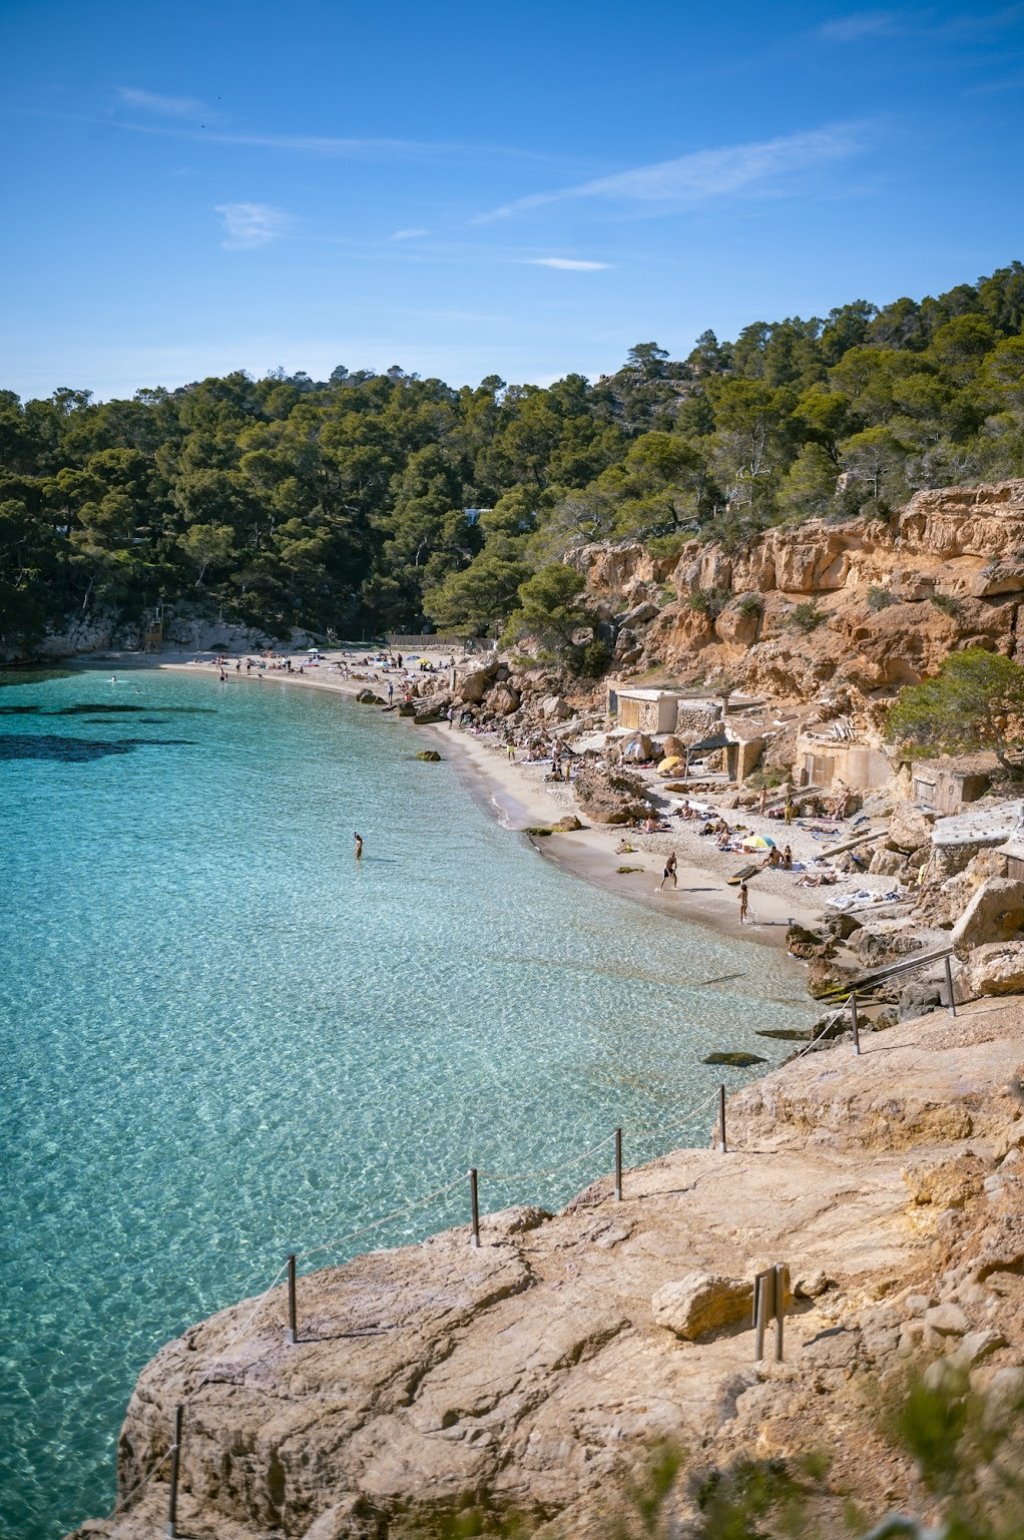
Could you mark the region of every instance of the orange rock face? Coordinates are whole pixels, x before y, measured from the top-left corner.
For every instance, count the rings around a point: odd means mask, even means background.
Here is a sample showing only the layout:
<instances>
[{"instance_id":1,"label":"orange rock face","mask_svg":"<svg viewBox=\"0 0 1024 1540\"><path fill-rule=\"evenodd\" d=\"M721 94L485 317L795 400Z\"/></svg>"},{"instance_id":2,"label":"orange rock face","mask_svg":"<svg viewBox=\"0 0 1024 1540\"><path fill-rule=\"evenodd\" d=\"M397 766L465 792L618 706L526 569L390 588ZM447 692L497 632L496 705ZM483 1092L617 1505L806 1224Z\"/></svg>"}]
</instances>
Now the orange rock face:
<instances>
[{"instance_id":1,"label":"orange rock face","mask_svg":"<svg viewBox=\"0 0 1024 1540\"><path fill-rule=\"evenodd\" d=\"M686 679L725 671L743 687L798 701L810 700L826 686L847 687L863 696L890 693L933 673L951 650L973 646L1024 659L1024 479L977 487L921 491L890 521L860 518L834 524L819 520L767 531L738 552L692 540L674 561L652 557L638 541L592 545L574 554L573 563L586 575L588 597L614 611L661 599L668 583L679 595L639 632L640 652L630 670L640 673L660 664Z\"/></svg>"}]
</instances>

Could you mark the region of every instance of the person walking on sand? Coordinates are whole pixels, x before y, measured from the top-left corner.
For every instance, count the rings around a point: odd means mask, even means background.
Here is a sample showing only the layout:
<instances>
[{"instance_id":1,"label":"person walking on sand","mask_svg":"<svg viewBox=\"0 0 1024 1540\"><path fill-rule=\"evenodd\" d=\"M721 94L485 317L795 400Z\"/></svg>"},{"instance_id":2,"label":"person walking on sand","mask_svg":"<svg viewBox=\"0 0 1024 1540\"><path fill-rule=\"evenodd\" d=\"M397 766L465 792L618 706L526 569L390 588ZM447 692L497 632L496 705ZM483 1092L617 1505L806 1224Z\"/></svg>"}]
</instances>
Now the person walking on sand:
<instances>
[{"instance_id":1,"label":"person walking on sand","mask_svg":"<svg viewBox=\"0 0 1024 1540\"><path fill-rule=\"evenodd\" d=\"M744 882L740 884L739 893L739 902L740 910L739 915L741 924L745 923L747 919L749 902L749 896L747 884Z\"/></svg>"},{"instance_id":2,"label":"person walking on sand","mask_svg":"<svg viewBox=\"0 0 1024 1540\"><path fill-rule=\"evenodd\" d=\"M363 837L358 832L354 832L354 854L357 861L361 859L363 854Z\"/></svg>"},{"instance_id":3,"label":"person walking on sand","mask_svg":"<svg viewBox=\"0 0 1024 1540\"><path fill-rule=\"evenodd\" d=\"M767 785L761 787L759 802L759 816L764 817L766 812L767 794Z\"/></svg>"},{"instance_id":4,"label":"person walking on sand","mask_svg":"<svg viewBox=\"0 0 1024 1540\"><path fill-rule=\"evenodd\" d=\"M388 694L388 701L389 705L393 702L394 688L393 683L389 681L387 688Z\"/></svg>"},{"instance_id":5,"label":"person walking on sand","mask_svg":"<svg viewBox=\"0 0 1024 1540\"><path fill-rule=\"evenodd\" d=\"M674 888L678 888L677 867L677 856L673 849L667 857L664 868L662 881L659 885L659 891L663 889L666 881L671 878Z\"/></svg>"}]
</instances>

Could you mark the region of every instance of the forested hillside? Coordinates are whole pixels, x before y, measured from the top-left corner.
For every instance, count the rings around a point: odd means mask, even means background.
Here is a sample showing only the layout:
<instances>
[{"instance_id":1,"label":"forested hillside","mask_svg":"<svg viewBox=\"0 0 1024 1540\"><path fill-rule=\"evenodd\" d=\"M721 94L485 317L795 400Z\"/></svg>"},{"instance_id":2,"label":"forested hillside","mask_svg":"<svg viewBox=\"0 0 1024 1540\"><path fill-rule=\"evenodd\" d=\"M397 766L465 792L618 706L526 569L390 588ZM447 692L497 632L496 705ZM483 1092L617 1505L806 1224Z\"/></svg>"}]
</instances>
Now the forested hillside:
<instances>
[{"instance_id":1,"label":"forested hillside","mask_svg":"<svg viewBox=\"0 0 1024 1540\"><path fill-rule=\"evenodd\" d=\"M278 373L257 381L240 372L169 390L141 389L133 399L94 404L88 391L68 389L26 404L0 391L0 639L24 645L76 614L113 614L136 621L162 604L190 603L281 635L294 625L337 634L432 626L493 633L571 604L573 575L546 572L572 545L631 535L667 549L697 531L734 545L773 523L867 511L883 519L916 489L1024 475L1024 265L1016 262L985 279L918 302L905 297L881 309L861 300L831 311L827 318L752 324L730 343L706 331L686 360L673 360L653 342L636 346L620 371L593 384L572 374L545 389L490 378L460 390L392 368L381 375L338 367L326 382Z\"/></svg>"}]
</instances>

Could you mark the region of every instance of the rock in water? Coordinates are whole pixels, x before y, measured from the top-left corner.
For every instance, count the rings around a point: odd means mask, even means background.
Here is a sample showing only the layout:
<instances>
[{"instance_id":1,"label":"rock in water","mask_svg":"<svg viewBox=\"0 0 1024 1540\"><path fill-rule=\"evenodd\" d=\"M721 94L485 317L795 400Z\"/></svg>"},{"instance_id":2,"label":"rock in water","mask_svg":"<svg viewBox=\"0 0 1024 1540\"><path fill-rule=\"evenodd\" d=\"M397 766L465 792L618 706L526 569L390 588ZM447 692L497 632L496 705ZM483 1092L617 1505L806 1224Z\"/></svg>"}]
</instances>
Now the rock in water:
<instances>
[{"instance_id":1,"label":"rock in water","mask_svg":"<svg viewBox=\"0 0 1024 1540\"><path fill-rule=\"evenodd\" d=\"M421 750L416 753L415 758L420 761L433 763L440 762L442 757L438 751L434 750Z\"/></svg>"},{"instance_id":2,"label":"rock in water","mask_svg":"<svg viewBox=\"0 0 1024 1540\"><path fill-rule=\"evenodd\" d=\"M757 1064L769 1062L764 1058L747 1052L714 1052L704 1057L702 1063L710 1065L723 1065L733 1067L747 1067Z\"/></svg>"}]
</instances>

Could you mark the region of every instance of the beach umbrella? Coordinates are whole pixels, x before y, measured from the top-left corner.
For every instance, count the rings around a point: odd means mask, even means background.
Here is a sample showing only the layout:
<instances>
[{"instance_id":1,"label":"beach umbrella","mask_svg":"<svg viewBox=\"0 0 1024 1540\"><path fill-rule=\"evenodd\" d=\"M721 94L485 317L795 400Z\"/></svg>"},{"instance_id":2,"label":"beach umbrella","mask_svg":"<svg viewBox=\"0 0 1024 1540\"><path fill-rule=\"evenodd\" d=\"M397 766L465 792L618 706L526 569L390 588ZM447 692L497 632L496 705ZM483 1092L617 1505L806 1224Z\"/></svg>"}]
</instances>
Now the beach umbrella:
<instances>
[{"instance_id":1,"label":"beach umbrella","mask_svg":"<svg viewBox=\"0 0 1024 1540\"><path fill-rule=\"evenodd\" d=\"M775 842L769 837L758 834L748 837L743 843L742 848L746 850L766 850L775 848Z\"/></svg>"}]
</instances>

